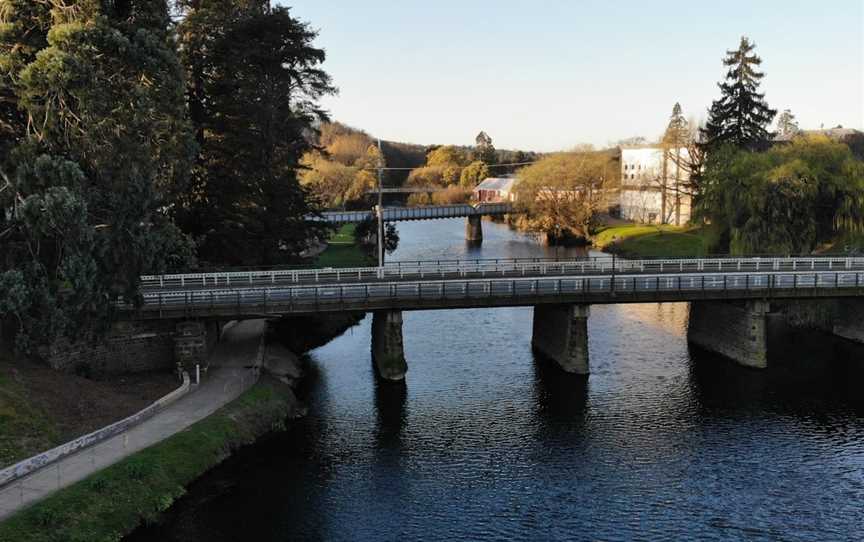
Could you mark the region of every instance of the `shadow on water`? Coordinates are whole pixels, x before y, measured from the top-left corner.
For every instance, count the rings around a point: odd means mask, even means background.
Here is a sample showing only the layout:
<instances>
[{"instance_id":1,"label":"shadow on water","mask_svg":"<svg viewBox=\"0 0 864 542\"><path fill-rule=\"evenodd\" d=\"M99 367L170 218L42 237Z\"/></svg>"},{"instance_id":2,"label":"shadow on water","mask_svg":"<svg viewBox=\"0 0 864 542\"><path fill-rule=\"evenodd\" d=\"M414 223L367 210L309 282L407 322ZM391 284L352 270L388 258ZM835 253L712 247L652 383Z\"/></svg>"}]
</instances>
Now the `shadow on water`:
<instances>
[{"instance_id":1,"label":"shadow on water","mask_svg":"<svg viewBox=\"0 0 864 542\"><path fill-rule=\"evenodd\" d=\"M783 341L772 341L769 347L769 367L764 370L748 368L692 344L688 345L690 364L690 378L694 395L701 407L703 415L718 416L733 416L751 413L770 413L818 420L826 415L864 415L864 398L860 386L864 379L864 346L815 331L800 331L784 336Z\"/></svg>"},{"instance_id":2,"label":"shadow on water","mask_svg":"<svg viewBox=\"0 0 864 542\"><path fill-rule=\"evenodd\" d=\"M405 382L383 382L379 379L375 379L374 390L374 404L377 423L375 437L379 448L398 449L401 445L401 437L406 421L406 405L408 394L408 389Z\"/></svg>"},{"instance_id":3,"label":"shadow on water","mask_svg":"<svg viewBox=\"0 0 864 542\"><path fill-rule=\"evenodd\" d=\"M589 380L588 376L568 373L562 370L552 361L545 358L535 353L533 359L535 400L538 414L545 420L550 428L564 426L577 430L582 425L588 406Z\"/></svg>"}]
</instances>

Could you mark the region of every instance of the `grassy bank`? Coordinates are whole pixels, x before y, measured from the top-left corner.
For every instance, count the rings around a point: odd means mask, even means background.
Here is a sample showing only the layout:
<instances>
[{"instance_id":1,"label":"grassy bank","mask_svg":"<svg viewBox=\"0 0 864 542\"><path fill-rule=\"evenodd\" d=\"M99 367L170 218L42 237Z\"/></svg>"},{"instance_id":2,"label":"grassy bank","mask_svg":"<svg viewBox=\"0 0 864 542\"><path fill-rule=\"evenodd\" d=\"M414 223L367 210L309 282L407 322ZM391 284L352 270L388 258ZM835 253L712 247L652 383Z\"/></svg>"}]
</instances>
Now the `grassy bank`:
<instances>
[{"instance_id":1,"label":"grassy bank","mask_svg":"<svg viewBox=\"0 0 864 542\"><path fill-rule=\"evenodd\" d=\"M609 227L598 232L594 240L594 245L598 248L627 257L692 257L703 256L707 254L709 244L708 233L698 228L686 226L682 227L666 225L642 225L629 224Z\"/></svg>"},{"instance_id":2,"label":"grassy bank","mask_svg":"<svg viewBox=\"0 0 864 542\"><path fill-rule=\"evenodd\" d=\"M0 467L7 466L61 443L58 429L50 420L45 411L32 402L25 386L15 378L15 371L3 369L0 373ZM11 369L13 362L11 356L0 353L0 366Z\"/></svg>"},{"instance_id":3,"label":"grassy bank","mask_svg":"<svg viewBox=\"0 0 864 542\"><path fill-rule=\"evenodd\" d=\"M141 524L153 520L183 494L187 485L230 455L232 450L249 443L269 431L283 427L285 418L295 406L294 396L281 384L268 379L263 380L228 405L182 432L167 439L52 495L0 524L0 542L99 541L117 541Z\"/></svg>"},{"instance_id":4,"label":"grassy bank","mask_svg":"<svg viewBox=\"0 0 864 542\"><path fill-rule=\"evenodd\" d=\"M373 260L363 249L357 241L355 237L355 230L356 226L352 224L344 225L333 234L328 242L328 246L318 257L314 264L319 267L356 267L360 266L373 265Z\"/></svg>"},{"instance_id":5,"label":"grassy bank","mask_svg":"<svg viewBox=\"0 0 864 542\"><path fill-rule=\"evenodd\" d=\"M0 353L0 468L4 467L110 424L140 410L177 387L177 379L168 371L109 377L99 380L58 372L43 364L20 357L16 359L8 353Z\"/></svg>"}]
</instances>

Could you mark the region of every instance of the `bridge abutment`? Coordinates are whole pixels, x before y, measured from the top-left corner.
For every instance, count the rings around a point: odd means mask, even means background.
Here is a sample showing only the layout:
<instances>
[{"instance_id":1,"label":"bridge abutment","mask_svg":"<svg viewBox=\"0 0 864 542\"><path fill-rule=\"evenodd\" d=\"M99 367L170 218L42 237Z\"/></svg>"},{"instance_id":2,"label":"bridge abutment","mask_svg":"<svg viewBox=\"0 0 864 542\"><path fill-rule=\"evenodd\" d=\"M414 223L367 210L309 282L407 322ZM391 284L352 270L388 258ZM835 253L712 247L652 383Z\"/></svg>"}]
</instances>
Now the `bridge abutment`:
<instances>
[{"instance_id":1,"label":"bridge abutment","mask_svg":"<svg viewBox=\"0 0 864 542\"><path fill-rule=\"evenodd\" d=\"M768 366L768 315L771 303L760 300L734 303L720 301L700 301L691 303L688 328L688 340L694 344L722 355L748 367L763 369Z\"/></svg>"},{"instance_id":2,"label":"bridge abutment","mask_svg":"<svg viewBox=\"0 0 864 542\"><path fill-rule=\"evenodd\" d=\"M402 326L403 322L402 311L396 310L383 310L373 312L372 329L372 356L378 376L383 380L392 381L403 381L407 370L407 365L404 353Z\"/></svg>"},{"instance_id":3,"label":"bridge abutment","mask_svg":"<svg viewBox=\"0 0 864 542\"><path fill-rule=\"evenodd\" d=\"M534 306L532 348L543 356L557 363L565 372L585 375L589 374L589 359L587 323L590 312L590 306L582 304L566 305L544 305Z\"/></svg>"},{"instance_id":4,"label":"bridge abutment","mask_svg":"<svg viewBox=\"0 0 864 542\"><path fill-rule=\"evenodd\" d=\"M466 241L479 243L483 241L482 224L482 217L478 215L475 215L467 217L466 228Z\"/></svg>"}]
</instances>

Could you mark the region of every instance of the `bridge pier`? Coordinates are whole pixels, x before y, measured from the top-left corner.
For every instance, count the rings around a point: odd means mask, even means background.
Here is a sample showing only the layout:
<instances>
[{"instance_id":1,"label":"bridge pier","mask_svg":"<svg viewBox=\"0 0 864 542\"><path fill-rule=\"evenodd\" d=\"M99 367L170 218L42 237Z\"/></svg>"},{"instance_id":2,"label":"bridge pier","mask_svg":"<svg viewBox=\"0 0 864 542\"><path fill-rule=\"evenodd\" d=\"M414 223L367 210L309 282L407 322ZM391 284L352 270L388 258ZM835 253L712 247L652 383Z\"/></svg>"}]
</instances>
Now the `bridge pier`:
<instances>
[{"instance_id":1,"label":"bridge pier","mask_svg":"<svg viewBox=\"0 0 864 542\"><path fill-rule=\"evenodd\" d=\"M688 329L688 341L729 358L746 367L763 369L767 367L768 347L768 314L770 310L770 302L755 300L736 304L720 301L705 301L691 302Z\"/></svg>"},{"instance_id":2,"label":"bridge pier","mask_svg":"<svg viewBox=\"0 0 864 542\"><path fill-rule=\"evenodd\" d=\"M466 229L466 241L479 243L483 241L482 224L482 217L478 215L467 216Z\"/></svg>"},{"instance_id":3,"label":"bridge pier","mask_svg":"<svg viewBox=\"0 0 864 542\"><path fill-rule=\"evenodd\" d=\"M587 322L590 312L590 306L581 304L571 305L545 304L534 306L532 346L535 351L557 363L565 372L584 375L589 374L589 358Z\"/></svg>"},{"instance_id":4,"label":"bridge pier","mask_svg":"<svg viewBox=\"0 0 864 542\"><path fill-rule=\"evenodd\" d=\"M378 375L381 379L389 381L403 381L407 370L407 365L404 352L402 326L403 320L401 310L383 310L373 312L372 329L372 358Z\"/></svg>"}]
</instances>

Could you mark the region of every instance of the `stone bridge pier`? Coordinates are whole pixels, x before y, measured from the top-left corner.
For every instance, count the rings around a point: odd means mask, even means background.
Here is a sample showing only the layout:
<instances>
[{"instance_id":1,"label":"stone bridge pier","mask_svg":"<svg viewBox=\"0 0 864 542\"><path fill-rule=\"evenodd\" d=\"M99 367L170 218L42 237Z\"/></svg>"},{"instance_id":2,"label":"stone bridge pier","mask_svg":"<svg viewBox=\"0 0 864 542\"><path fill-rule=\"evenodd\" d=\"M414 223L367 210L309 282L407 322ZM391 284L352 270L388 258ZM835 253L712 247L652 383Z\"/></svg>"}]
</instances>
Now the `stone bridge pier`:
<instances>
[{"instance_id":1,"label":"stone bridge pier","mask_svg":"<svg viewBox=\"0 0 864 542\"><path fill-rule=\"evenodd\" d=\"M404 381L407 368L404 352L402 326L403 322L402 311L396 310L373 311L372 330L372 358L378 375L382 380L397 382Z\"/></svg>"},{"instance_id":2,"label":"stone bridge pier","mask_svg":"<svg viewBox=\"0 0 864 542\"><path fill-rule=\"evenodd\" d=\"M482 224L482 217L478 215L467 216L466 229L466 241L474 243L479 243L483 241Z\"/></svg>"},{"instance_id":3,"label":"stone bridge pier","mask_svg":"<svg viewBox=\"0 0 864 542\"><path fill-rule=\"evenodd\" d=\"M763 369L768 366L768 316L771 308L769 302L760 300L737 302L707 301L691 302L688 329L688 340L694 344L722 355L748 367Z\"/></svg>"},{"instance_id":4,"label":"stone bridge pier","mask_svg":"<svg viewBox=\"0 0 864 542\"><path fill-rule=\"evenodd\" d=\"M556 362L565 372L584 375L589 374L589 359L587 323L590 312L590 306L582 304L569 305L563 304L545 304L534 306L532 346L534 350L542 356Z\"/></svg>"}]
</instances>

